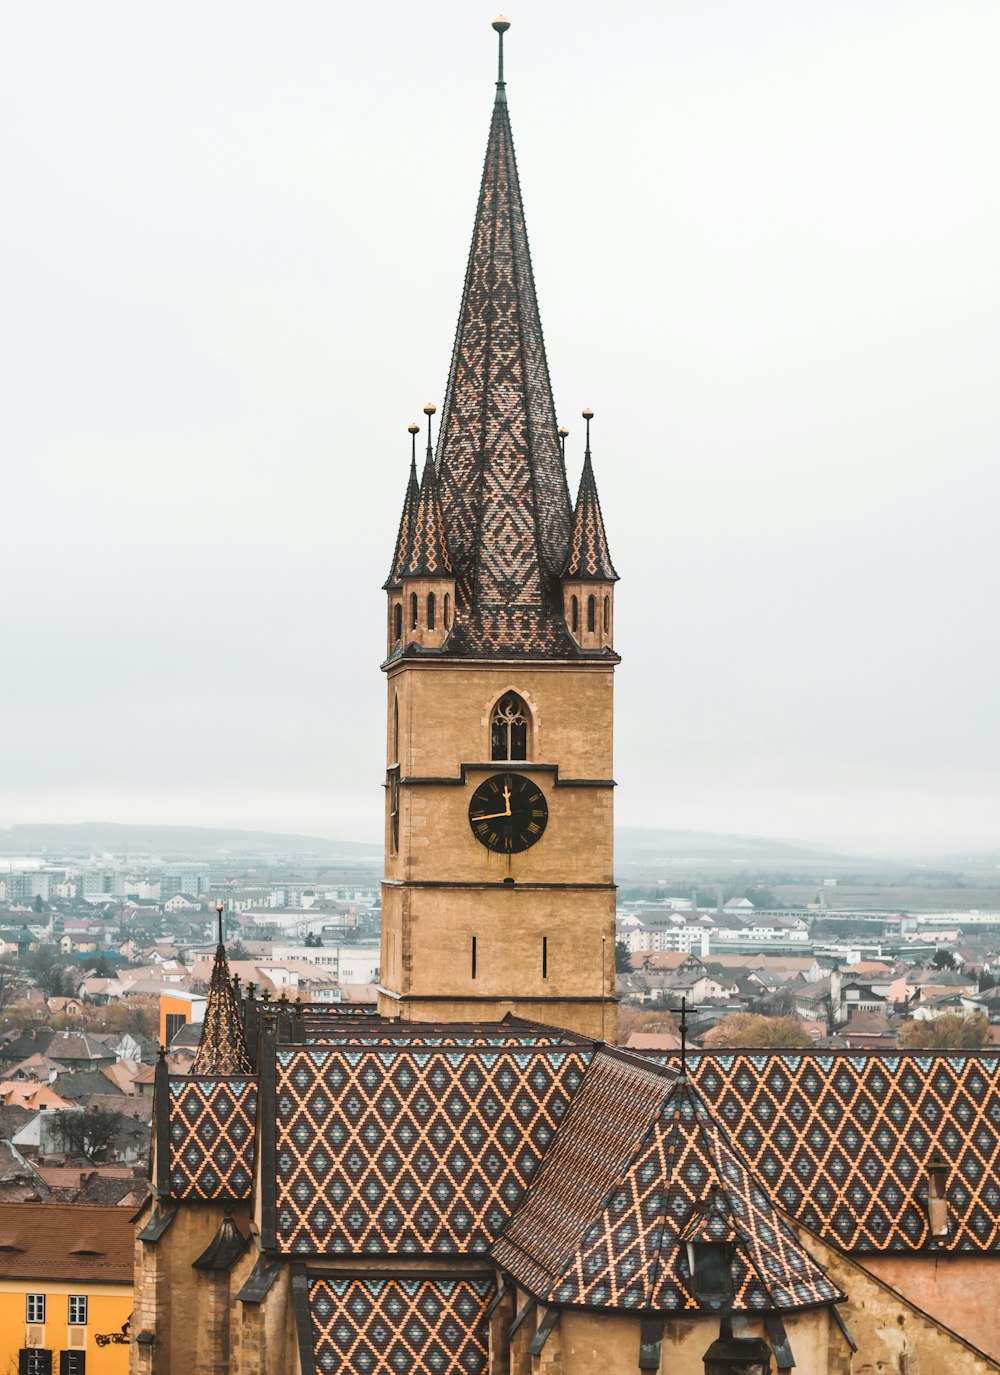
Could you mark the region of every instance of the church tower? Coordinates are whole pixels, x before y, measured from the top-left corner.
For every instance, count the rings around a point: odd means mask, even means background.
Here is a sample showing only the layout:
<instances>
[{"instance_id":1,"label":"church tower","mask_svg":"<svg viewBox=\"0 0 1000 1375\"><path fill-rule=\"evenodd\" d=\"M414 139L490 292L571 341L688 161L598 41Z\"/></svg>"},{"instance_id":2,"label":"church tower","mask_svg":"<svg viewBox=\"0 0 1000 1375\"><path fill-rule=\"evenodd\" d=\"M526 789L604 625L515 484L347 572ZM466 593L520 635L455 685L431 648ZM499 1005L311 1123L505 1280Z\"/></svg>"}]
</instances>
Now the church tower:
<instances>
[{"instance_id":1,"label":"church tower","mask_svg":"<svg viewBox=\"0 0 1000 1375\"><path fill-rule=\"evenodd\" d=\"M434 450L433 406L427 405L426 459L417 482L417 426L412 426L411 468L389 577L387 658L388 716L380 1013L409 1020L498 1020L508 1012L611 1040L615 1034L615 895L613 857L613 595L617 575L611 562L592 465L589 410L583 471L574 508L551 391L512 139L503 72L504 19L495 21L500 43L499 77L450 373Z\"/></svg>"}]
</instances>

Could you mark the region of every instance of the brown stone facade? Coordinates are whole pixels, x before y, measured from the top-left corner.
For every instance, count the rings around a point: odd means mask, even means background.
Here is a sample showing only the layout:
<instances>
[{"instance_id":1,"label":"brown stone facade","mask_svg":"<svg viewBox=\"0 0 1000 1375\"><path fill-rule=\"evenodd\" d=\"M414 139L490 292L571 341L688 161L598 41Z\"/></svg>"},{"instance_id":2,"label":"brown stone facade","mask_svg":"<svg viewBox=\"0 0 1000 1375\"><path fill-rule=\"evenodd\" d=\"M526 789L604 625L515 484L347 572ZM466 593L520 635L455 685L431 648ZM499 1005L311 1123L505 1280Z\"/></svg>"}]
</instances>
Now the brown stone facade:
<instances>
[{"instance_id":1,"label":"brown stone facade","mask_svg":"<svg viewBox=\"0 0 1000 1375\"><path fill-rule=\"evenodd\" d=\"M385 880L383 886L381 1012L409 1020L499 1020L508 1012L613 1041L617 1030L614 994L615 891L613 865L613 667L607 663L500 661L397 661L388 668ZM476 840L469 823L470 800L478 784L504 769L531 776L544 796L549 815L542 839L522 853L498 855ZM526 759L507 763L491 760L491 717L498 700L511 691L524 702L529 717Z\"/></svg>"}]
</instances>

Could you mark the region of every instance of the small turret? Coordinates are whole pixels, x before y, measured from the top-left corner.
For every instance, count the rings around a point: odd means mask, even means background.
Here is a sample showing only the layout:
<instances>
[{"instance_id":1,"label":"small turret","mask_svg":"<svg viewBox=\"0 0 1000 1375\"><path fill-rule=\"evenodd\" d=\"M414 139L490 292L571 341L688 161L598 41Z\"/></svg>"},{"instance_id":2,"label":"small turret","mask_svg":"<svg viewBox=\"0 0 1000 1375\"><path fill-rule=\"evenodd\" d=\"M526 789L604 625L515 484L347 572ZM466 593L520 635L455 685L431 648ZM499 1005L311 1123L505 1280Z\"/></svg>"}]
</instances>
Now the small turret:
<instances>
[{"instance_id":1,"label":"small turret","mask_svg":"<svg viewBox=\"0 0 1000 1375\"><path fill-rule=\"evenodd\" d=\"M427 419L427 446L425 463L412 520L409 545L399 576L403 650L415 646L424 649L441 649L453 623L455 599L455 579L444 530L432 444L432 420L437 408L429 402L423 409Z\"/></svg>"},{"instance_id":2,"label":"small turret","mask_svg":"<svg viewBox=\"0 0 1000 1375\"><path fill-rule=\"evenodd\" d=\"M410 552L414 518L419 497L419 487L416 470L416 439L420 426L414 423L407 428L411 438L411 465L390 572L382 588L388 592L388 654L401 644L403 629L403 614L401 576Z\"/></svg>"},{"instance_id":3,"label":"small turret","mask_svg":"<svg viewBox=\"0 0 1000 1375\"><path fill-rule=\"evenodd\" d=\"M611 560L592 464L590 444L590 423L594 413L588 408L582 412L586 425L585 457L573 520L568 555L562 575L564 606L567 627L580 647L586 650L613 649L614 583L619 579Z\"/></svg>"}]
</instances>

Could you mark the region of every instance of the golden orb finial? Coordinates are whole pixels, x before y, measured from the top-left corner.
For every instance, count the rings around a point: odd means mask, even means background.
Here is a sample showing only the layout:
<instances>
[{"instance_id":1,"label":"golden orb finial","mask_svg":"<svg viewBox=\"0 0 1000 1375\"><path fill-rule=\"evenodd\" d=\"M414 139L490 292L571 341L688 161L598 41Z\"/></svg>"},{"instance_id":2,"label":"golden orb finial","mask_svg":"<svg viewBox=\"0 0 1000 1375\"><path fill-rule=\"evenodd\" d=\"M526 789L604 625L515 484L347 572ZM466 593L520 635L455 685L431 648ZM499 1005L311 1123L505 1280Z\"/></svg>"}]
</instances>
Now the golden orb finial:
<instances>
[{"instance_id":1,"label":"golden orb finial","mask_svg":"<svg viewBox=\"0 0 1000 1375\"><path fill-rule=\"evenodd\" d=\"M436 406L432 403L427 403L423 408L423 414L430 416L436 413Z\"/></svg>"},{"instance_id":2,"label":"golden orb finial","mask_svg":"<svg viewBox=\"0 0 1000 1375\"><path fill-rule=\"evenodd\" d=\"M502 34L508 30L511 26L510 21L501 15L496 18L492 23L492 28L497 32Z\"/></svg>"},{"instance_id":3,"label":"golden orb finial","mask_svg":"<svg viewBox=\"0 0 1000 1375\"><path fill-rule=\"evenodd\" d=\"M568 428L564 427L560 427L558 430L558 434L561 438L567 438L570 432Z\"/></svg>"},{"instance_id":4,"label":"golden orb finial","mask_svg":"<svg viewBox=\"0 0 1000 1375\"><path fill-rule=\"evenodd\" d=\"M418 424L412 422L407 428L408 432L412 435L419 433L420 428Z\"/></svg>"},{"instance_id":5,"label":"golden orb finial","mask_svg":"<svg viewBox=\"0 0 1000 1375\"><path fill-rule=\"evenodd\" d=\"M583 418L588 421L593 418L594 412L589 407L585 407L581 414Z\"/></svg>"}]
</instances>

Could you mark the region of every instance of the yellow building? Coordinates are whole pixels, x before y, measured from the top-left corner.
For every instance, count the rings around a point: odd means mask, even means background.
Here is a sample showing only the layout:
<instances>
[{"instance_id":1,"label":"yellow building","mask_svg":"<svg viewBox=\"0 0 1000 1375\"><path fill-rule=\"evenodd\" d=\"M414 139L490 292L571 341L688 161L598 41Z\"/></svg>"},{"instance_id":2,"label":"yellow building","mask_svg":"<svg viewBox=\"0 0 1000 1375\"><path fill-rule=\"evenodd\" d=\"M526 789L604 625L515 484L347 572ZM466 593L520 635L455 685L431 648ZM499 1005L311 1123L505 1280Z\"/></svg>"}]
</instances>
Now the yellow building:
<instances>
[{"instance_id":1,"label":"yellow building","mask_svg":"<svg viewBox=\"0 0 1000 1375\"><path fill-rule=\"evenodd\" d=\"M38 1375L125 1375L129 1362L127 1327L132 1313L134 1236L129 1209L93 1205L0 1202L0 1371Z\"/></svg>"}]
</instances>

